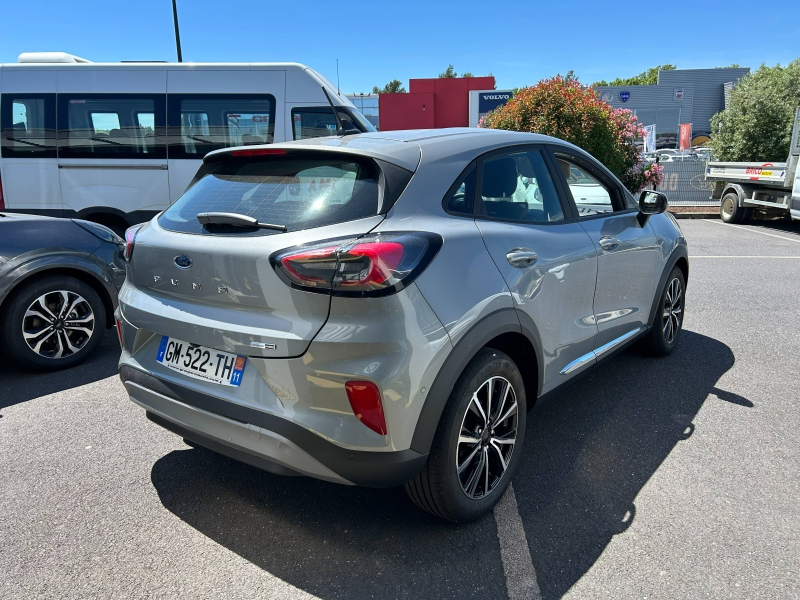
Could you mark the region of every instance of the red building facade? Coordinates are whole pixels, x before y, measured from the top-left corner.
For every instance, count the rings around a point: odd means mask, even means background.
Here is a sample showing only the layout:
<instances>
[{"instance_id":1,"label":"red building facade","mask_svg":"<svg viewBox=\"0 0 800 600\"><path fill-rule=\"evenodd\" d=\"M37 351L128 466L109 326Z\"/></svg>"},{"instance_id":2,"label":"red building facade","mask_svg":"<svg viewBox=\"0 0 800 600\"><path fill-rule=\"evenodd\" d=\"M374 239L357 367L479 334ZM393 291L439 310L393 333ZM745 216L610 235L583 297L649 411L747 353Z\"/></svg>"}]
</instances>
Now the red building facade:
<instances>
[{"instance_id":1,"label":"red building facade","mask_svg":"<svg viewBox=\"0 0 800 600\"><path fill-rule=\"evenodd\" d=\"M410 79L408 93L379 94L380 129L385 131L424 128L467 127L469 123L469 91L474 90L490 90L495 88L495 81L493 76L487 77Z\"/></svg>"}]
</instances>

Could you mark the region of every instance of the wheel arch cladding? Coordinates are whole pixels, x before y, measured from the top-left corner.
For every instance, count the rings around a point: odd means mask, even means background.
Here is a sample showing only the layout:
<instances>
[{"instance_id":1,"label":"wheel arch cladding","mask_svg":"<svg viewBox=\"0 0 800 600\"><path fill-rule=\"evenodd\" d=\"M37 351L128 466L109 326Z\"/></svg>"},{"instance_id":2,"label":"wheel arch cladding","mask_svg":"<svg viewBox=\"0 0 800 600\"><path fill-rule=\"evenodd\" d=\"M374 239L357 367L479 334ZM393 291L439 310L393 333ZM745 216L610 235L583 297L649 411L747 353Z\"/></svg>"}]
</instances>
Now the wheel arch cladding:
<instances>
[{"instance_id":1,"label":"wheel arch cladding","mask_svg":"<svg viewBox=\"0 0 800 600\"><path fill-rule=\"evenodd\" d=\"M656 288L651 308L649 322L649 326L653 326L656 317L658 313L658 308L665 285L670 274L676 266L681 269L684 276L684 282L688 289L688 276L689 272L688 253L687 249L685 245L680 245L675 248L667 261L660 277L658 285Z\"/></svg>"},{"instance_id":2,"label":"wheel arch cladding","mask_svg":"<svg viewBox=\"0 0 800 600\"><path fill-rule=\"evenodd\" d=\"M76 267L60 266L59 267L34 269L24 274L14 282L2 300L0 310L10 305L7 301L27 285L37 280L52 276L67 276L78 280L90 286L100 297L105 313L105 328L111 328L114 323L114 305L108 291L103 283L94 275L90 272Z\"/></svg>"},{"instance_id":3,"label":"wheel arch cladding","mask_svg":"<svg viewBox=\"0 0 800 600\"><path fill-rule=\"evenodd\" d=\"M488 315L475 324L461 339L455 346L437 375L433 383L416 425L410 449L423 453L428 453L441 417L456 381L468 364L482 348L489 347L505 352L514 360L521 372L525 386L529 407L533 405L539 394L542 368L540 348L533 323L520 322L520 315L515 308L504 308ZM531 358L536 361L536 369L525 368L528 362Z\"/></svg>"}]
</instances>

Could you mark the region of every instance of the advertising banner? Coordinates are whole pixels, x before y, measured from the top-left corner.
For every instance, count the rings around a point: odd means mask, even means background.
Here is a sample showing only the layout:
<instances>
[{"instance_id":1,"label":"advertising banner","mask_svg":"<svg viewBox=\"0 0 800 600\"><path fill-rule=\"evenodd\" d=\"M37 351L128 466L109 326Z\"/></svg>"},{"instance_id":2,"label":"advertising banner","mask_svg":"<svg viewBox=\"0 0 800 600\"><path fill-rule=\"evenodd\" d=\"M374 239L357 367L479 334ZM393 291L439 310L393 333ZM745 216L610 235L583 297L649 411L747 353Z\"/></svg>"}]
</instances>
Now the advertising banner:
<instances>
[{"instance_id":1,"label":"advertising banner","mask_svg":"<svg viewBox=\"0 0 800 600\"><path fill-rule=\"evenodd\" d=\"M692 130L692 126L691 122L686 124L680 124L679 142L681 150L689 151L691 148Z\"/></svg>"},{"instance_id":2,"label":"advertising banner","mask_svg":"<svg viewBox=\"0 0 800 600\"><path fill-rule=\"evenodd\" d=\"M644 138L644 147L643 149L645 153L652 152L656 150L656 124L644 126L646 134Z\"/></svg>"}]
</instances>

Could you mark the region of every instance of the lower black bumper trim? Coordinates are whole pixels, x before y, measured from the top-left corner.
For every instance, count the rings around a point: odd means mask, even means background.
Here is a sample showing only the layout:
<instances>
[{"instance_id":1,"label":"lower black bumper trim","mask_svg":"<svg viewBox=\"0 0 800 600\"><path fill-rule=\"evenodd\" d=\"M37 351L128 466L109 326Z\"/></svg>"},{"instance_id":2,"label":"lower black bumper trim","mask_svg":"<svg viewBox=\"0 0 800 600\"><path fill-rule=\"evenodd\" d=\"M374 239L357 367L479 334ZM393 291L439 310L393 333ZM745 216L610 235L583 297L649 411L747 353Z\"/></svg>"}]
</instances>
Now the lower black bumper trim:
<instances>
[{"instance_id":1,"label":"lower black bumper trim","mask_svg":"<svg viewBox=\"0 0 800 600\"><path fill-rule=\"evenodd\" d=\"M162 417L150 411L146 411L146 415L149 420L193 443L233 459L277 475L292 476L302 476L302 474L278 464L226 445L209 438Z\"/></svg>"},{"instance_id":2,"label":"lower black bumper trim","mask_svg":"<svg viewBox=\"0 0 800 600\"><path fill-rule=\"evenodd\" d=\"M351 450L335 445L301 426L280 417L204 394L159 378L123 364L120 368L120 377L123 382L130 381L157 393L196 408L234 420L255 425L285 437L335 473L354 484L369 487L391 487L403 484L417 475L427 461L427 454L422 454L410 449L392 452L375 452ZM194 439L186 434L187 439Z\"/></svg>"}]
</instances>

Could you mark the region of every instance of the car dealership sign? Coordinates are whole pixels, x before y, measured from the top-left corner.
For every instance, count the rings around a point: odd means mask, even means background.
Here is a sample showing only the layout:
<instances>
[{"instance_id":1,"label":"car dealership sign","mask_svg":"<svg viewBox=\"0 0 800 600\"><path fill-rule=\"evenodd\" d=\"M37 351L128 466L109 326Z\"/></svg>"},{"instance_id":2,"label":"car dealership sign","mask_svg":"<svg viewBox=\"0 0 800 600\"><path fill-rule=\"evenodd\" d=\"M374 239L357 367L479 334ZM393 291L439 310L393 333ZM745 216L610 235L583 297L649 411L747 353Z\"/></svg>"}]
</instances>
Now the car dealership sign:
<instances>
[{"instance_id":1,"label":"car dealership sign","mask_svg":"<svg viewBox=\"0 0 800 600\"><path fill-rule=\"evenodd\" d=\"M501 106L508 102L511 99L512 93L511 91L494 91L490 92L481 92L479 95L479 113L484 114Z\"/></svg>"}]
</instances>

